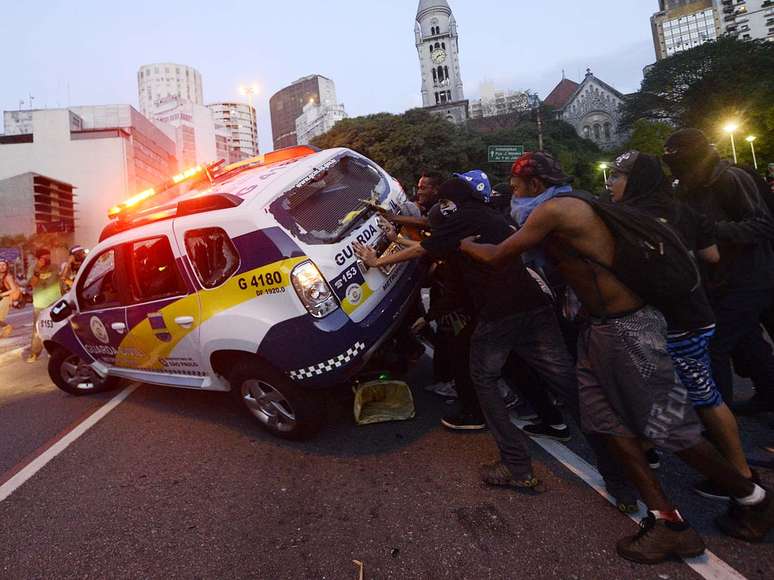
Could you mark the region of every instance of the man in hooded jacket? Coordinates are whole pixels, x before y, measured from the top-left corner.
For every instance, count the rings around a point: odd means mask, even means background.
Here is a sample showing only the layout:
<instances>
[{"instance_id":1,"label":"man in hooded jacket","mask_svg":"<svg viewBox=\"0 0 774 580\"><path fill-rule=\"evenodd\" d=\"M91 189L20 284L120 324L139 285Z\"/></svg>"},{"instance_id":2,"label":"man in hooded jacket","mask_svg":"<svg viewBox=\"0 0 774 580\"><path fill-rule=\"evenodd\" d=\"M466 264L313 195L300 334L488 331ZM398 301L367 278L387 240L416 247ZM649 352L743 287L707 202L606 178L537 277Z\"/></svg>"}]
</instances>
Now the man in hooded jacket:
<instances>
[{"instance_id":1,"label":"man in hooded jacket","mask_svg":"<svg viewBox=\"0 0 774 580\"><path fill-rule=\"evenodd\" d=\"M730 406L733 402L733 375L731 365L732 353L744 364L758 390L752 404L760 410L774 409L774 355L762 335L759 321L771 304L774 285L774 222L754 181L745 171L720 158L703 133L697 129L683 129L672 134L666 141L663 159L678 180L677 197L713 223L721 260L709 273L706 282L707 291L717 319L717 329L710 346L713 373L723 398Z\"/></svg>"}]
</instances>

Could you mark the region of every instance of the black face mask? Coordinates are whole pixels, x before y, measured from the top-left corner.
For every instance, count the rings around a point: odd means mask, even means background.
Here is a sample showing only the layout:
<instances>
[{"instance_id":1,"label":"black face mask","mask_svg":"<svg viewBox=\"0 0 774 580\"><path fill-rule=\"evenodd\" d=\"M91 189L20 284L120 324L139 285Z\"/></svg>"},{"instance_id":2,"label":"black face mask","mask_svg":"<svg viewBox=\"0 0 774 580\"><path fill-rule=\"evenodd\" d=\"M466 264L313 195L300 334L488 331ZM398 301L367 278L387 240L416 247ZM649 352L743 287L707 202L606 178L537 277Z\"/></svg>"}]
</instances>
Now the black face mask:
<instances>
[{"instance_id":1,"label":"black face mask","mask_svg":"<svg viewBox=\"0 0 774 580\"><path fill-rule=\"evenodd\" d=\"M664 154L662 158L671 171L674 176L679 179L690 173L693 168L695 168L698 161L688 156L677 153L672 153L668 154Z\"/></svg>"}]
</instances>

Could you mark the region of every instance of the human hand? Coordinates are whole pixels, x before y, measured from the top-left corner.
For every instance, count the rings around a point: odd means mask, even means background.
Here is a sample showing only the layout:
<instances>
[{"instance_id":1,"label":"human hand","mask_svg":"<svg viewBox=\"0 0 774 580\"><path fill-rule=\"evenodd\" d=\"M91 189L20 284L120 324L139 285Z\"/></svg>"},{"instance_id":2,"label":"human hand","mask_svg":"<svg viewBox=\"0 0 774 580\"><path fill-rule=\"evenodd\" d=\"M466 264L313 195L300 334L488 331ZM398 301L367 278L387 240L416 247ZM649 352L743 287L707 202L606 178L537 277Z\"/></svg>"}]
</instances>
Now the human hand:
<instances>
[{"instance_id":1,"label":"human hand","mask_svg":"<svg viewBox=\"0 0 774 580\"><path fill-rule=\"evenodd\" d=\"M377 222L380 228L384 231L387 238L390 242L394 242L397 238L397 233L396 229L393 224L389 222L386 218L380 215L377 219Z\"/></svg>"},{"instance_id":2,"label":"human hand","mask_svg":"<svg viewBox=\"0 0 774 580\"><path fill-rule=\"evenodd\" d=\"M419 317L411 326L410 331L413 334L417 334L423 330L428 324L427 320L423 317Z\"/></svg>"},{"instance_id":3,"label":"human hand","mask_svg":"<svg viewBox=\"0 0 774 580\"><path fill-rule=\"evenodd\" d=\"M378 259L375 250L370 246L357 242L353 242L353 249L358 258L369 267L376 267Z\"/></svg>"}]
</instances>

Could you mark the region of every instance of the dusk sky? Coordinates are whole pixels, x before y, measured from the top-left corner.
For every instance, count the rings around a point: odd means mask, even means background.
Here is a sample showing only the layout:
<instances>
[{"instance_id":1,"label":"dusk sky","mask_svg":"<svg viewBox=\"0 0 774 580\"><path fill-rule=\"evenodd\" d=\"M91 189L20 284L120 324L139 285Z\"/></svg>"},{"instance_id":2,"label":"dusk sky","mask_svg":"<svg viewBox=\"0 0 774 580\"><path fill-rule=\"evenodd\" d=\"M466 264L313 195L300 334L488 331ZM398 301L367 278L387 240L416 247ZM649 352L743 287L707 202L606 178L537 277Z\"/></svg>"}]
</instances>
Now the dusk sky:
<instances>
[{"instance_id":1,"label":"dusk sky","mask_svg":"<svg viewBox=\"0 0 774 580\"><path fill-rule=\"evenodd\" d=\"M158 62L174 62L193 66L202 73L205 102L242 99L237 90L240 83L258 82L261 91L256 104L262 152L271 149L268 97L301 76L318 73L335 80L338 97L351 117L384 111L397 113L421 104L419 64L414 42L414 22L418 0L292 0L281 2L220 0L216 2L143 2L57 1L6 2L0 28L0 59L3 82L0 86L0 106L5 110L29 108L29 94L34 108L119 103L137 104L136 72L140 65ZM568 78L579 80L588 66L600 78L625 93L638 89L643 67L655 60L648 17L659 7L655 0L556 0L549 2L518 0L449 0L458 24L462 76L466 98L476 98L481 81L492 81L498 88L531 89L544 98L565 71Z\"/></svg>"}]
</instances>

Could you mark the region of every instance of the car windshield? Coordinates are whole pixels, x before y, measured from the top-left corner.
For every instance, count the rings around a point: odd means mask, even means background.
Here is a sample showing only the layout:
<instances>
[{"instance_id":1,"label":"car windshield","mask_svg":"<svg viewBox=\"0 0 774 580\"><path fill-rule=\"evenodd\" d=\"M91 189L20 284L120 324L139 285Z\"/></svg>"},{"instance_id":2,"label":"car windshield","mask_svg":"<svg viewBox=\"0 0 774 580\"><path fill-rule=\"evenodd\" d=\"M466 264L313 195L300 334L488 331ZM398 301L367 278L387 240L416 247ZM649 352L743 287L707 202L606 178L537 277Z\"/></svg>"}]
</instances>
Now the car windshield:
<instances>
[{"instance_id":1,"label":"car windshield","mask_svg":"<svg viewBox=\"0 0 774 580\"><path fill-rule=\"evenodd\" d=\"M328 161L316 168L287 191L270 206L270 210L279 223L291 231L297 237L308 244L336 243L353 227L372 216L375 210L367 202L380 203L389 194L389 184L378 169L365 161L348 156L342 156Z\"/></svg>"}]
</instances>

